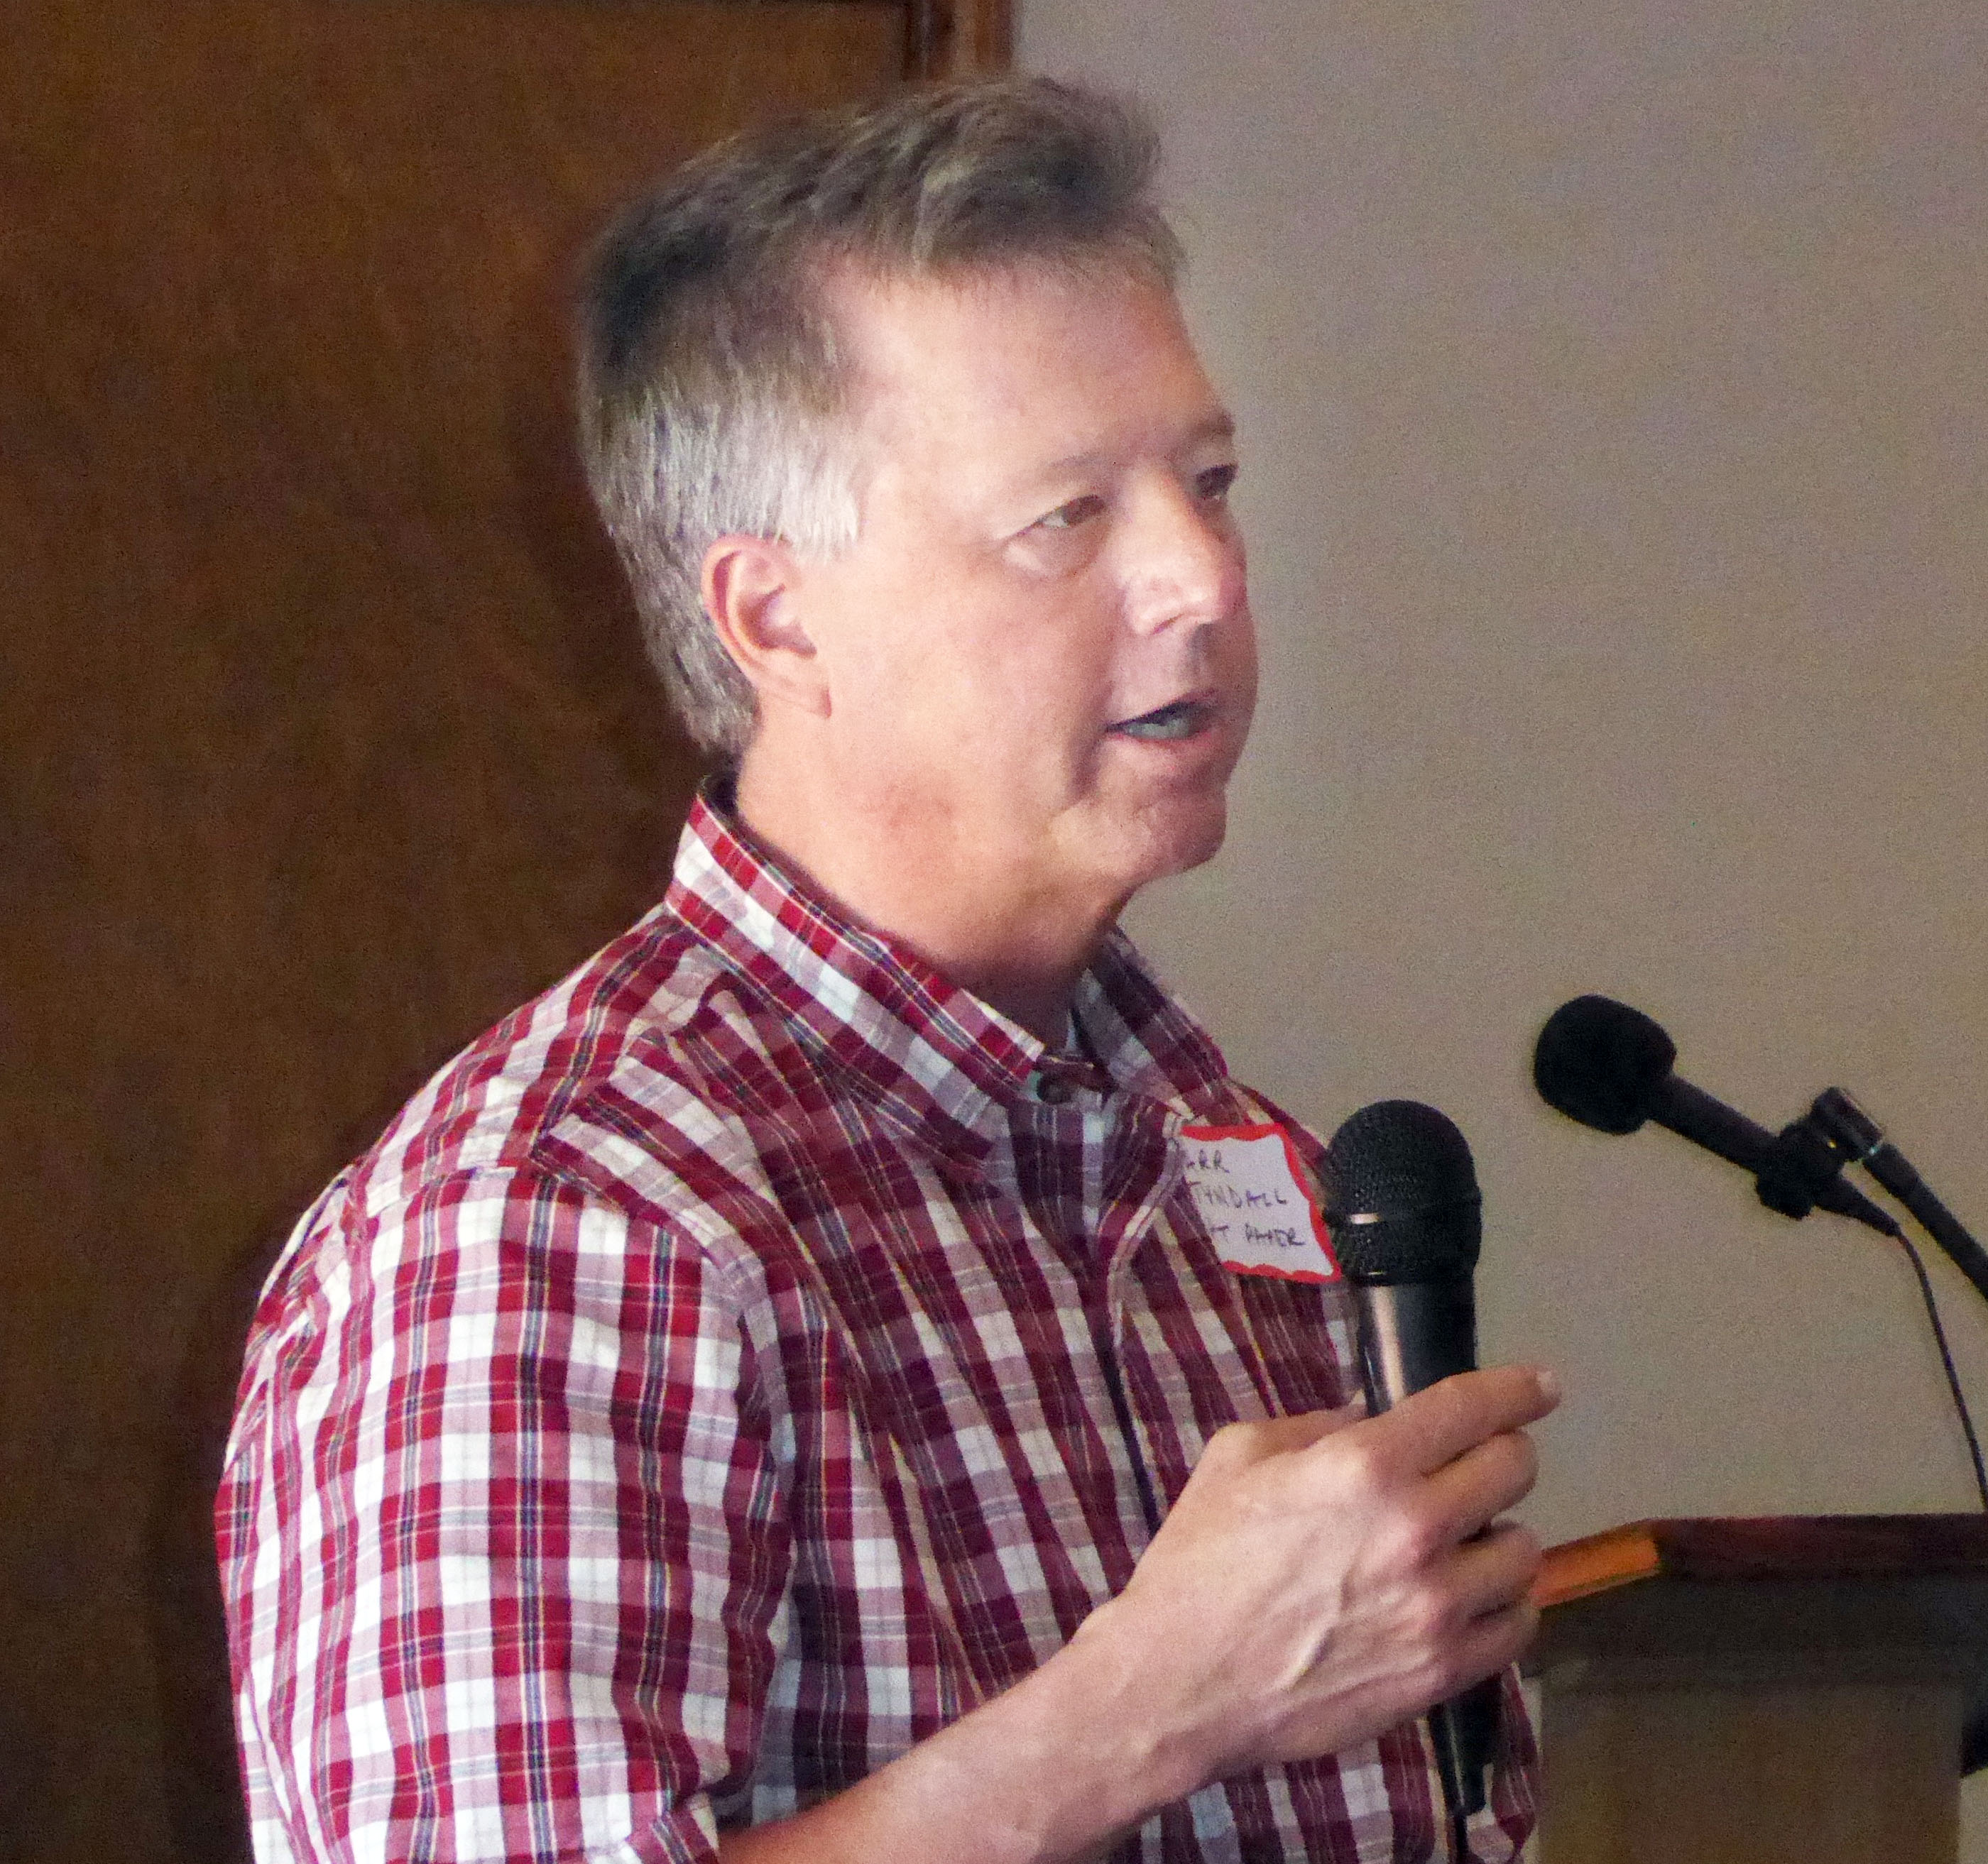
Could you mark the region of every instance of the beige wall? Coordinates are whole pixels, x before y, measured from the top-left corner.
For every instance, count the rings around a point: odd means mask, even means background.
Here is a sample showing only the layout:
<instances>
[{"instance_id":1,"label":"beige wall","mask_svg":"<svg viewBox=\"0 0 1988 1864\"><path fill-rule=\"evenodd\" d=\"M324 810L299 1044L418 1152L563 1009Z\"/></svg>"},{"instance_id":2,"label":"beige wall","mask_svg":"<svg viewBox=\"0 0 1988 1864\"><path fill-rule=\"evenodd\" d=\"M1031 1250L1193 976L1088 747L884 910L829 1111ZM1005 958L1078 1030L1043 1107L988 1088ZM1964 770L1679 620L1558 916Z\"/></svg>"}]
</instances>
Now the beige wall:
<instances>
[{"instance_id":1,"label":"beige wall","mask_svg":"<svg viewBox=\"0 0 1988 1864\"><path fill-rule=\"evenodd\" d=\"M1221 860L1135 907L1134 927L1216 1028L1237 1067L1325 1129L1368 1099L1407 1093L1444 1106L1473 1141L1491 1214L1480 1291L1487 1353L1550 1359L1570 1386L1530 1516L1550 1538L1650 1514L1966 1509L1973 1492L1909 1271L1890 1244L1826 1217L1797 1227L1758 1210L1744 1179L1666 1134L1593 1137L1540 1106L1526 1079L1533 1035L1564 998L1594 988L1641 1004L1673 1031L1685 1074L1775 1125L1832 1082L1858 1093L1960 1214L1988 1233L1988 989L1980 917L1988 852L1983 458L1988 458L1988 17L1973 0L1395 5L1395 0L1023 0L1021 62L1137 89L1166 129L1199 329L1245 428L1243 491L1266 672L1259 727ZM1933 1267L1969 1388L1988 1419L1988 1312L1942 1260ZM1969 1855L1988 1859L1988 1804L1978 1797Z\"/></svg>"}]
</instances>

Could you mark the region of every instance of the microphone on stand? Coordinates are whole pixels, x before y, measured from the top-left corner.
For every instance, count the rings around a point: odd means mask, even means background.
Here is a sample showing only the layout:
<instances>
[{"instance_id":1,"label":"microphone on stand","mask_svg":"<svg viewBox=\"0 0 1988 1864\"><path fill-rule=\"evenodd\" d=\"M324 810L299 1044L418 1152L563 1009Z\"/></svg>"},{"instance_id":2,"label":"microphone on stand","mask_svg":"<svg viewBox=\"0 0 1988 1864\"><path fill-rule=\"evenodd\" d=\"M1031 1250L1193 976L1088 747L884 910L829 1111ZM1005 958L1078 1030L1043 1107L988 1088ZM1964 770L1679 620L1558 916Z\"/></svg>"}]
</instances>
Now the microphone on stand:
<instances>
[{"instance_id":1,"label":"microphone on stand","mask_svg":"<svg viewBox=\"0 0 1988 1864\"><path fill-rule=\"evenodd\" d=\"M1580 1123L1608 1134L1629 1135L1651 1119L1755 1175L1763 1203L1784 1214L1799 1217L1816 1206L1851 1218L1895 1240L1902 1233L1895 1218L1841 1180L1841 1157L1821 1157L1804 1132L1792 1130L1778 1137L1673 1072L1676 1045L1660 1025L1639 1011L1604 997L1587 994L1565 1003L1547 1020L1537 1042L1533 1068L1535 1086L1550 1106Z\"/></svg>"},{"instance_id":2,"label":"microphone on stand","mask_svg":"<svg viewBox=\"0 0 1988 1864\"><path fill-rule=\"evenodd\" d=\"M1356 1305L1361 1377L1370 1415L1378 1415L1414 1392L1477 1365L1473 1276L1481 1244L1481 1199L1469 1148L1458 1128L1438 1110L1413 1101L1371 1103L1350 1116L1332 1137L1325 1157L1326 1224ZM1431 1710L1428 1720L1438 1773L1461 1857L1464 1824L1486 1804L1486 1775L1498 1741L1500 1681L1495 1675Z\"/></svg>"},{"instance_id":3,"label":"microphone on stand","mask_svg":"<svg viewBox=\"0 0 1988 1864\"><path fill-rule=\"evenodd\" d=\"M1753 1173L1762 1204L1795 1219L1819 1207L1853 1218L1902 1244L1915 1272L1985 1511L1988 1509L1988 1467L1971 1420L1931 1284L1917 1251L1894 1217L1842 1181L1845 1166L1859 1164L1902 1204L1987 1300L1988 1251L1984 1251L1861 1107L1840 1088L1826 1089L1807 1113L1773 1135L1672 1072L1676 1047L1662 1028L1640 1011L1606 998L1588 994L1564 1003L1543 1025L1534 1052L1534 1083L1549 1105L1579 1123L1609 1134L1630 1134L1651 1118ZM1988 1734L1970 1734L1970 1752L1988 1758Z\"/></svg>"}]
</instances>

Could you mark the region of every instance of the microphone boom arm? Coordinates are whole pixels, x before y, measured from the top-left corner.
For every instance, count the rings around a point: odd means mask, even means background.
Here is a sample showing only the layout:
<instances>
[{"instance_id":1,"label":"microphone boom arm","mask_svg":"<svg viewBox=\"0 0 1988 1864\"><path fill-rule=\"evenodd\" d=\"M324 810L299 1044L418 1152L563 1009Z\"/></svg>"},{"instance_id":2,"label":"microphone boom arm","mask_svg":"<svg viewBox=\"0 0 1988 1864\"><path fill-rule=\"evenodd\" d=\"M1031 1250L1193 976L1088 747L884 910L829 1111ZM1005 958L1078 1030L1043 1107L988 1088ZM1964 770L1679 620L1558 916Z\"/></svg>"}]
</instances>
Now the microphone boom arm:
<instances>
[{"instance_id":1,"label":"microphone boom arm","mask_svg":"<svg viewBox=\"0 0 1988 1864\"><path fill-rule=\"evenodd\" d=\"M1988 1253L1926 1184L1923 1178L1847 1092L1832 1086L1817 1096L1804 1123L1846 1162L1860 1163L1883 1189L1895 1197L1967 1278L1984 1301L1988 1301Z\"/></svg>"}]
</instances>

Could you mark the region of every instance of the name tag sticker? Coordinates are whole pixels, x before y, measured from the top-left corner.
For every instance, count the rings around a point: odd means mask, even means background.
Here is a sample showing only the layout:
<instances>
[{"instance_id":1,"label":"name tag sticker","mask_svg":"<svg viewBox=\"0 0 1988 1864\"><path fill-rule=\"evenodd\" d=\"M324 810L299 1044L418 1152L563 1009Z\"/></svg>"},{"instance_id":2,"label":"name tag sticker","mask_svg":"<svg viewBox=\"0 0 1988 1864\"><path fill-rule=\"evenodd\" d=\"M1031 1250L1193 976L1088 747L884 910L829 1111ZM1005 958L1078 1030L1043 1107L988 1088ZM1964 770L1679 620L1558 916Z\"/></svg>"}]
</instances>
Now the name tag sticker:
<instances>
[{"instance_id":1,"label":"name tag sticker","mask_svg":"<svg viewBox=\"0 0 1988 1864\"><path fill-rule=\"evenodd\" d=\"M1286 1133L1277 1125L1186 1126L1181 1130L1188 1185L1224 1266L1234 1271L1310 1282L1336 1281L1341 1275L1320 1211L1306 1188L1299 1157Z\"/></svg>"}]
</instances>

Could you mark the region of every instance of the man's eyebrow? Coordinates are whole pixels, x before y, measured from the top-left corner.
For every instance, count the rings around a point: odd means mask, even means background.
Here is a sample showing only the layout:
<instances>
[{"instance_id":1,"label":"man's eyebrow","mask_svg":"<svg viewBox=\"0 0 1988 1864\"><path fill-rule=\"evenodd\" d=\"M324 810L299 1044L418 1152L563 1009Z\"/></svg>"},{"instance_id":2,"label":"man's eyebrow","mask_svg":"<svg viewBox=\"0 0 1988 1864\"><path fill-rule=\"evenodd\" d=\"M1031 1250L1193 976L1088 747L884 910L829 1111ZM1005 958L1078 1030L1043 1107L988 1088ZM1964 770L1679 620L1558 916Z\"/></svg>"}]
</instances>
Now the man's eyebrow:
<instances>
[{"instance_id":1,"label":"man's eyebrow","mask_svg":"<svg viewBox=\"0 0 1988 1864\"><path fill-rule=\"evenodd\" d=\"M1026 478L1031 481L1054 478L1068 474L1081 473L1103 464L1111 455L1102 450L1088 450L1046 462L1029 469ZM1228 411L1223 410L1196 424L1182 437L1182 447L1189 447L1212 441L1230 441L1236 438L1238 430L1236 420Z\"/></svg>"}]
</instances>

